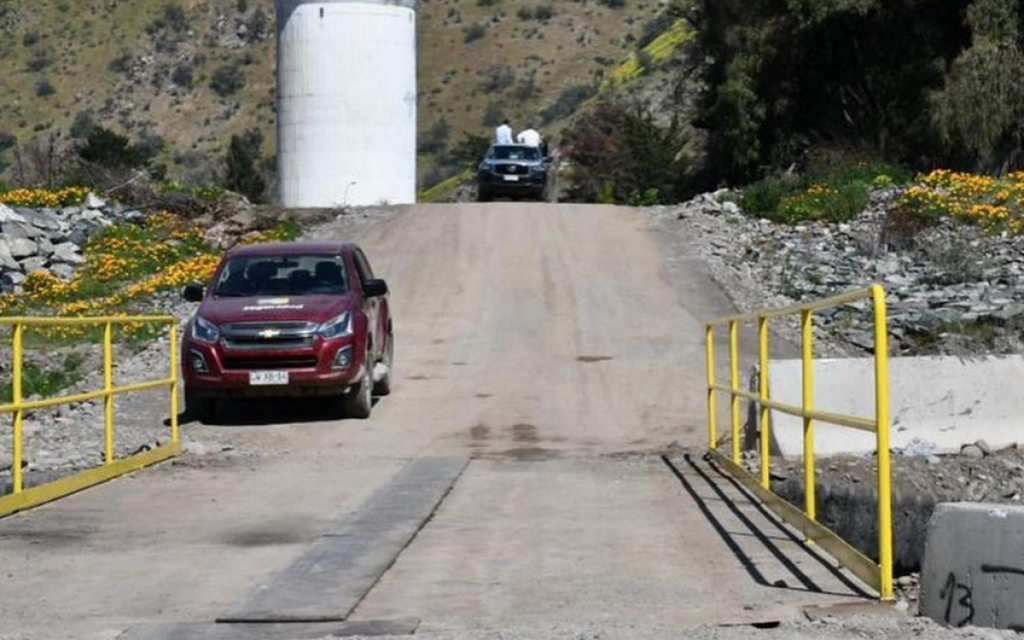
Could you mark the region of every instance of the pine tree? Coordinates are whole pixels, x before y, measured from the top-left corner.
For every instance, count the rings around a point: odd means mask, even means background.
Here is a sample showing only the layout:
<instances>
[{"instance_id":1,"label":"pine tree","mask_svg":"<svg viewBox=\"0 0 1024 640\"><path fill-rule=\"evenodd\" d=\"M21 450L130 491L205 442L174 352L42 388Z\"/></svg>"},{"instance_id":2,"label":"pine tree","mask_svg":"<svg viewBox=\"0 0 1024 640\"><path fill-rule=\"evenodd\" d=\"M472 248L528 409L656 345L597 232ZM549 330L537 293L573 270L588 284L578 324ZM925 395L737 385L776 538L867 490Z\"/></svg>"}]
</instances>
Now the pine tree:
<instances>
[{"instance_id":1,"label":"pine tree","mask_svg":"<svg viewBox=\"0 0 1024 640\"><path fill-rule=\"evenodd\" d=\"M253 203L263 203L266 183L263 177L257 168L257 163L261 155L262 136L258 131L252 130L241 136L233 135L225 158L226 168L224 187L245 196Z\"/></svg>"}]
</instances>

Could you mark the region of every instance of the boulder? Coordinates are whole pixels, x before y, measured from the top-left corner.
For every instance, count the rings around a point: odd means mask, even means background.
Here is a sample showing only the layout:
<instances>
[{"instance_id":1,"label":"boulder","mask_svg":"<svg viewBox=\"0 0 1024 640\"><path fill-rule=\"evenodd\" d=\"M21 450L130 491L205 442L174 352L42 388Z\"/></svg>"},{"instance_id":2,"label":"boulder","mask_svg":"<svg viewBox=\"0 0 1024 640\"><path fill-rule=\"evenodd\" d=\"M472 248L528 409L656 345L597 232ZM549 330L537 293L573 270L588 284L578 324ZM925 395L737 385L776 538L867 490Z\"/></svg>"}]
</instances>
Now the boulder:
<instances>
[{"instance_id":1,"label":"boulder","mask_svg":"<svg viewBox=\"0 0 1024 640\"><path fill-rule=\"evenodd\" d=\"M53 249L53 254L51 258L54 262L68 264L77 265L85 263L85 258L81 256L79 247L71 242L66 242L55 246Z\"/></svg>"},{"instance_id":2,"label":"boulder","mask_svg":"<svg viewBox=\"0 0 1024 640\"><path fill-rule=\"evenodd\" d=\"M9 246L4 238L0 238L0 269L13 270L20 270L20 265L14 258L11 253Z\"/></svg>"},{"instance_id":3,"label":"boulder","mask_svg":"<svg viewBox=\"0 0 1024 640\"><path fill-rule=\"evenodd\" d=\"M36 256L21 261L20 265L25 274L45 268L48 262L46 258L40 256Z\"/></svg>"},{"instance_id":4,"label":"boulder","mask_svg":"<svg viewBox=\"0 0 1024 640\"><path fill-rule=\"evenodd\" d=\"M69 264L61 263L58 263L51 265L50 270L52 273L63 280L70 280L73 276L75 271L74 267Z\"/></svg>"},{"instance_id":5,"label":"boulder","mask_svg":"<svg viewBox=\"0 0 1024 640\"><path fill-rule=\"evenodd\" d=\"M26 222L22 223L16 222L7 222L0 225L4 235L9 238L24 238L32 240L45 236L45 232L37 228Z\"/></svg>"},{"instance_id":6,"label":"boulder","mask_svg":"<svg viewBox=\"0 0 1024 640\"><path fill-rule=\"evenodd\" d=\"M84 204L84 208L92 210L96 210L104 208L107 204L105 200L90 192L86 197Z\"/></svg>"},{"instance_id":7,"label":"boulder","mask_svg":"<svg viewBox=\"0 0 1024 640\"><path fill-rule=\"evenodd\" d=\"M11 222L22 223L26 222L25 218L3 203L0 203L0 223L7 223Z\"/></svg>"},{"instance_id":8,"label":"boulder","mask_svg":"<svg viewBox=\"0 0 1024 640\"><path fill-rule=\"evenodd\" d=\"M38 245L30 239L14 237L7 239L8 247L13 258L20 259L31 257L38 253Z\"/></svg>"},{"instance_id":9,"label":"boulder","mask_svg":"<svg viewBox=\"0 0 1024 640\"><path fill-rule=\"evenodd\" d=\"M960 452L961 456L971 459L981 459L985 457L985 453L981 448L974 444L968 444L961 447Z\"/></svg>"},{"instance_id":10,"label":"boulder","mask_svg":"<svg viewBox=\"0 0 1024 640\"><path fill-rule=\"evenodd\" d=\"M42 256L51 256L54 251L54 244L49 238L45 237L40 238L38 242L39 250L39 254Z\"/></svg>"},{"instance_id":11,"label":"boulder","mask_svg":"<svg viewBox=\"0 0 1024 640\"><path fill-rule=\"evenodd\" d=\"M16 271L7 271L0 278L2 278L5 284L15 288L20 286L25 280L27 276L23 273Z\"/></svg>"},{"instance_id":12,"label":"boulder","mask_svg":"<svg viewBox=\"0 0 1024 640\"><path fill-rule=\"evenodd\" d=\"M29 223L36 228L48 231L58 231L64 226L63 223L54 210L50 209L33 210L30 215L26 216Z\"/></svg>"}]
</instances>

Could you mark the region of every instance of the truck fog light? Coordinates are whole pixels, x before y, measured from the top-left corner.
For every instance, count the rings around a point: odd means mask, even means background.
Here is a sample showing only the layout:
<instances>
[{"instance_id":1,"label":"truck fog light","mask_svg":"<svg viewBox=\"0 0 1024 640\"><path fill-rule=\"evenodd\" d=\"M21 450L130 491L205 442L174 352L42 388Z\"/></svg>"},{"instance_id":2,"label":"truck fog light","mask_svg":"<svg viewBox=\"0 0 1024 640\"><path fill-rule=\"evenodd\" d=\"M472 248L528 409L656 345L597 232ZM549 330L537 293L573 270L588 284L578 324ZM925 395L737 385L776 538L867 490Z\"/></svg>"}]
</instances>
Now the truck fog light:
<instances>
[{"instance_id":1,"label":"truck fog light","mask_svg":"<svg viewBox=\"0 0 1024 640\"><path fill-rule=\"evenodd\" d=\"M333 363L332 368L337 369L348 369L353 364L353 350L351 346L346 346L338 350Z\"/></svg>"},{"instance_id":2,"label":"truck fog light","mask_svg":"<svg viewBox=\"0 0 1024 640\"><path fill-rule=\"evenodd\" d=\"M195 350L190 350L188 359L191 369L195 372L204 373L209 371L204 355L203 354Z\"/></svg>"}]
</instances>

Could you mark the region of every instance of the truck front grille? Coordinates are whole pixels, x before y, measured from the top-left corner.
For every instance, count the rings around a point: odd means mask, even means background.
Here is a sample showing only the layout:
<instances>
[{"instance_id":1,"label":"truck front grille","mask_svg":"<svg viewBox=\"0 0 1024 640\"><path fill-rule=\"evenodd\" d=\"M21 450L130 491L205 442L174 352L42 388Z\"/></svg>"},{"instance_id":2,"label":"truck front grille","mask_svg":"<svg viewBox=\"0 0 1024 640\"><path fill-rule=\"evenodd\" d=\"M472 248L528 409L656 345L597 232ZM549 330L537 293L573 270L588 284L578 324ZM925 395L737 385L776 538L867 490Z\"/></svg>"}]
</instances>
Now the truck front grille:
<instances>
[{"instance_id":1,"label":"truck front grille","mask_svg":"<svg viewBox=\"0 0 1024 640\"><path fill-rule=\"evenodd\" d=\"M241 323L225 325L221 327L225 346L230 349L291 349L312 347L319 324L309 322L279 322L277 323Z\"/></svg>"}]
</instances>

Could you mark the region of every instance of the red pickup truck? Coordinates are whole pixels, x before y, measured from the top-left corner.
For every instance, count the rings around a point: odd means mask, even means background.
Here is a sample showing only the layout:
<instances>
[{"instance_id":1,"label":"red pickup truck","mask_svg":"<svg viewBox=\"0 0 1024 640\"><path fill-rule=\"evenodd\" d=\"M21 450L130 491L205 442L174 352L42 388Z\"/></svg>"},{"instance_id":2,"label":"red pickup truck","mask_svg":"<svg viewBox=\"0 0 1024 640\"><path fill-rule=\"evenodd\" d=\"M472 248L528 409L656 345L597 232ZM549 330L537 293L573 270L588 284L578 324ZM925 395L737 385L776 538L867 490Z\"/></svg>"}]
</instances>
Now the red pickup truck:
<instances>
[{"instance_id":1,"label":"red pickup truck","mask_svg":"<svg viewBox=\"0 0 1024 640\"><path fill-rule=\"evenodd\" d=\"M238 247L225 254L208 288L199 283L186 286L183 297L201 304L184 329L181 354L187 414L201 420L216 412L218 400L259 396L293 397L332 396L340 398L340 408L347 417L366 418L371 414L373 397L390 394L394 350L393 327L388 304L388 287L384 280L376 279L362 249L351 243L282 243Z\"/></svg>"}]
</instances>

